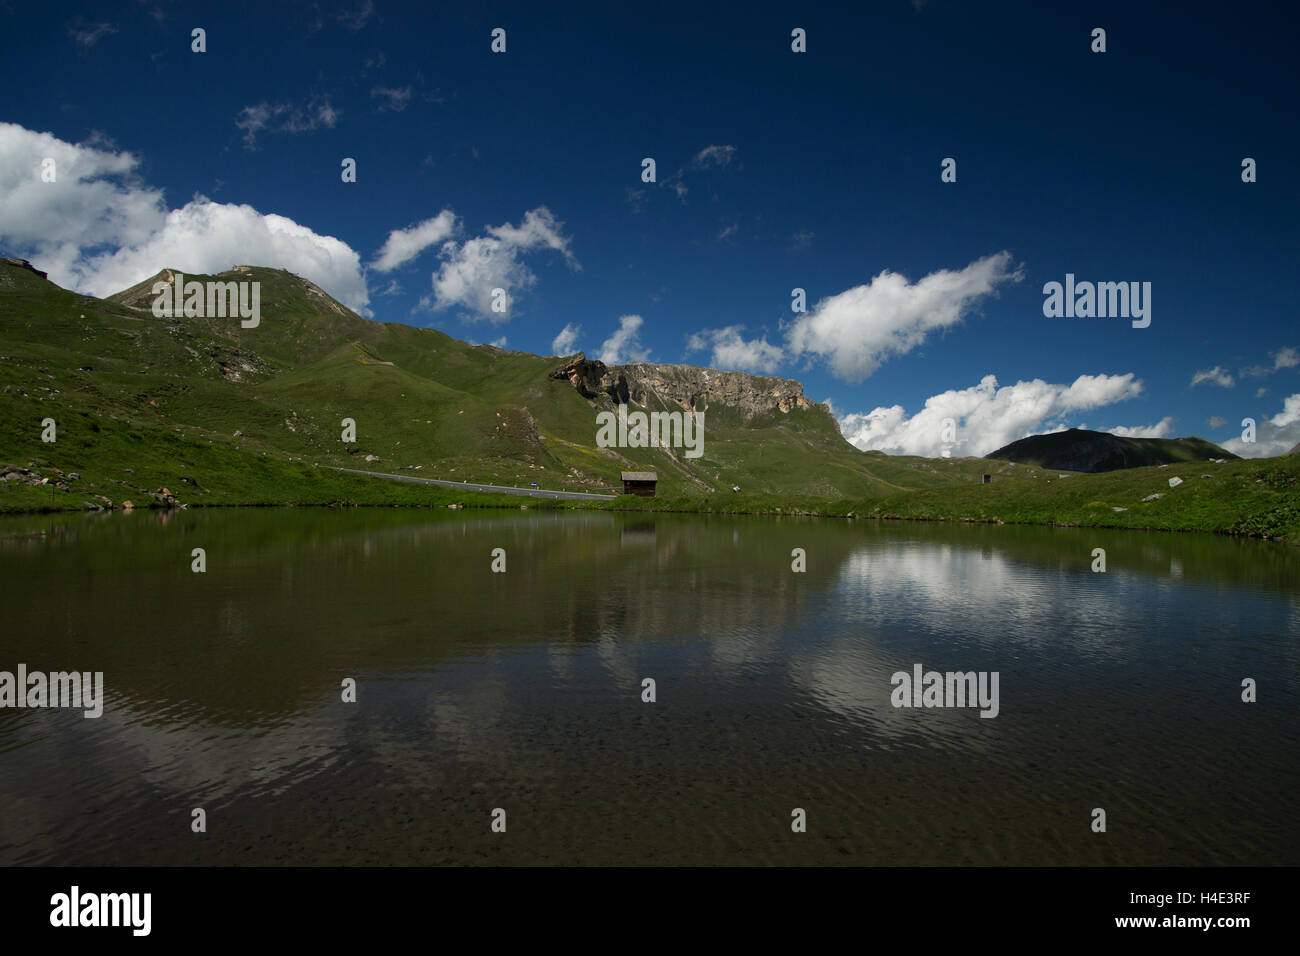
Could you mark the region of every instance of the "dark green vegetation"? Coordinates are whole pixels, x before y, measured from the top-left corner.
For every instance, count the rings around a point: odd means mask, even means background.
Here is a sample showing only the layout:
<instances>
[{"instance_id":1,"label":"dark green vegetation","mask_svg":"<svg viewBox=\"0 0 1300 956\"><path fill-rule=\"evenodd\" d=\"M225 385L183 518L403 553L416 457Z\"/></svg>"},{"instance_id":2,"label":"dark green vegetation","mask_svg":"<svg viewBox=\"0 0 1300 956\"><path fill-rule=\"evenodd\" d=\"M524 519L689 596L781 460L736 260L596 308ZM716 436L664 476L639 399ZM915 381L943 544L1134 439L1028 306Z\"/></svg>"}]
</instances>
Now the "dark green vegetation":
<instances>
[{"instance_id":1,"label":"dark green vegetation","mask_svg":"<svg viewBox=\"0 0 1300 956\"><path fill-rule=\"evenodd\" d=\"M1082 429L1069 429L1064 431L1026 437L990 453L985 458L1034 465L1044 468L1091 473L1186 462L1204 462L1210 459L1238 459L1235 455L1214 444L1197 437L1174 439L1152 438L1129 438Z\"/></svg>"},{"instance_id":2,"label":"dark green vegetation","mask_svg":"<svg viewBox=\"0 0 1300 956\"><path fill-rule=\"evenodd\" d=\"M461 342L438 331L363 319L308 282L283 271L239 266L221 279L261 281L261 323L255 329L241 329L238 318L155 317L151 311L153 278L106 300L70 293L27 269L0 262L0 464L25 468L0 486L0 511L81 510L90 505L161 505L168 499L191 505L473 505L519 509L521 500L342 474L328 465L433 478L589 492L615 492L620 470L655 470L661 497L649 501L620 498L611 505L528 499L528 508L614 508L720 512L834 514L1237 532L1300 539L1297 457L1212 464L1204 459L1233 457L1215 446L1191 438L1159 445L1182 464L1058 479L1058 469L990 459L930 459L860 452L844 441L825 406L746 409L715 401L708 409L702 458L654 449L599 449L595 444L597 403L551 375L562 360ZM645 411L673 409L651 384L644 387ZM356 420L356 444L341 442L343 418ZM41 442L42 420L56 421L57 442ZM756 394L779 380L750 377ZM1166 479L1177 472L1187 483L1169 490ZM678 366L665 377L693 374Z\"/></svg>"}]
</instances>

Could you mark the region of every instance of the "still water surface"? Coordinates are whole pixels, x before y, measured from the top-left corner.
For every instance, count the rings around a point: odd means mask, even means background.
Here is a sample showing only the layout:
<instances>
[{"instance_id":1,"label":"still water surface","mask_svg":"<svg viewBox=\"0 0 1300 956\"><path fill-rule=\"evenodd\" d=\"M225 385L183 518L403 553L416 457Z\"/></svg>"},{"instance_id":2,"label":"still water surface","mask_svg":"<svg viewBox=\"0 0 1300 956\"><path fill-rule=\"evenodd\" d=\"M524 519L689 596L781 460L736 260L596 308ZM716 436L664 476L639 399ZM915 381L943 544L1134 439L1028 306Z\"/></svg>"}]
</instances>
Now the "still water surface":
<instances>
[{"instance_id":1,"label":"still water surface","mask_svg":"<svg viewBox=\"0 0 1300 956\"><path fill-rule=\"evenodd\" d=\"M392 511L243 510L0 520L0 669L104 671L105 715L88 721L77 711L0 709L0 864L1300 864L1300 548L1192 535L805 519ZM902 709L890 705L892 673L925 669L999 672L999 716L982 720L977 709ZM1244 677L1258 681L1258 704L1240 701ZM1094 547L1106 548L1108 572L1090 572ZM207 573L191 572L192 548L206 549ZM807 833L791 832L791 809L807 811ZM190 832L194 807L206 809L207 833ZM345 677L357 679L357 703L340 701ZM807 572L791 572L792 548L806 549ZM493 808L506 810L506 833L489 831ZM506 549L507 572L491 572L493 548ZM1096 807L1107 811L1107 833L1090 831ZM642 702L642 679L655 679L657 701Z\"/></svg>"}]
</instances>

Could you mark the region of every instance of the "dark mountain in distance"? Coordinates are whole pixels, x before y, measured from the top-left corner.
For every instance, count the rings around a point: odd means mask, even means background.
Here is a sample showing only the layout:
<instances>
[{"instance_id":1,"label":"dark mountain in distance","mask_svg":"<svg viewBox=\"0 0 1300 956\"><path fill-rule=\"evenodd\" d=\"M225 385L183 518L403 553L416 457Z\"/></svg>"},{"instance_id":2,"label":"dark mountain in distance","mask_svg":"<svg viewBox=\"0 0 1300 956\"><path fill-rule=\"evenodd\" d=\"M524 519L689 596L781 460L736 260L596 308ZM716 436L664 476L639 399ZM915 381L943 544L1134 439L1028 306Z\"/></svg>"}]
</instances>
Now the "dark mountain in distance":
<instances>
[{"instance_id":1,"label":"dark mountain in distance","mask_svg":"<svg viewBox=\"0 0 1300 956\"><path fill-rule=\"evenodd\" d=\"M1033 465L1054 470L1092 473L1173 463L1206 461L1215 458L1234 460L1239 457L1212 443L1198 437L1173 439L1120 437L1112 434L1080 429L1069 429L1065 431L1030 436L1011 443L989 454L985 458Z\"/></svg>"}]
</instances>

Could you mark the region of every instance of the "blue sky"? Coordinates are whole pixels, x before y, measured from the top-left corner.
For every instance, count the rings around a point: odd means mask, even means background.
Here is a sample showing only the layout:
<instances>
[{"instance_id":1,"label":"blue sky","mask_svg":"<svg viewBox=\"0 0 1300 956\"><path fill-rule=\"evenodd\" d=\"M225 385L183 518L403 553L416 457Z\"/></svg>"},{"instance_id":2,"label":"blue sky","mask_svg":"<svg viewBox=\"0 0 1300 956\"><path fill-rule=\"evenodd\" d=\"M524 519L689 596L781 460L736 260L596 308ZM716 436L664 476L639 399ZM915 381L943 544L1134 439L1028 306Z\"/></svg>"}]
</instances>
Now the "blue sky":
<instances>
[{"instance_id":1,"label":"blue sky","mask_svg":"<svg viewBox=\"0 0 1300 956\"><path fill-rule=\"evenodd\" d=\"M352 0L346 3L211 5L156 2L47 7L5 2L0 76L8 93L0 120L0 252L28 257L62 284L102 296L168 267L215 272L241 262L290 268L373 318L436 327L461 338L545 354L582 348L591 357L714 365L800 379L813 399L830 400L846 434L861 447L939 455L941 418L958 420L957 454L981 454L1027 433L1074 425L1158 435L1203 435L1245 455L1276 454L1300 441L1300 345L1295 302L1300 234L1295 37L1300 15L1281 4L1197 5L879 2L856 5L768 5L398 4ZM1043 286L1070 273L1080 281L1151 283L1151 326L1136 330L1126 318L1045 318ZM505 315L487 308L493 287L508 291ZM38 178L44 157L61 164L55 184ZM1244 417L1259 422L1257 443L1239 441ZM807 312L792 312L792 288L806 289ZM1242 182L1242 158L1257 161L1257 182ZM356 159L356 183L341 182L343 158ZM792 52L792 29L806 30L807 53ZM941 160L956 160L956 182L941 182ZM191 51L193 28L206 30L206 53ZM1106 29L1106 53L1091 52L1095 27ZM506 29L506 52L490 51L495 27ZM655 159L656 183L642 182L643 158Z\"/></svg>"}]
</instances>

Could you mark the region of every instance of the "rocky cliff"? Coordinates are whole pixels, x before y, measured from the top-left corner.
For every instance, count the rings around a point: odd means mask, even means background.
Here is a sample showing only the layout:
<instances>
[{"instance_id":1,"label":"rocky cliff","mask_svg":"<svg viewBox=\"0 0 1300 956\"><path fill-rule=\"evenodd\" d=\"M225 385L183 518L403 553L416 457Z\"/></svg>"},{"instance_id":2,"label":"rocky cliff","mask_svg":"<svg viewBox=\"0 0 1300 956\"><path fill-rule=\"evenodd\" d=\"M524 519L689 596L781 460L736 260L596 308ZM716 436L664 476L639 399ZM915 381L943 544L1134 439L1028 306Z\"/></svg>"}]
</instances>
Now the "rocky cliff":
<instances>
[{"instance_id":1,"label":"rocky cliff","mask_svg":"<svg viewBox=\"0 0 1300 956\"><path fill-rule=\"evenodd\" d=\"M30 261L14 257L5 256L0 258L0 262L15 267L25 269L34 273L41 278L48 278L48 273L35 268Z\"/></svg>"},{"instance_id":2,"label":"rocky cliff","mask_svg":"<svg viewBox=\"0 0 1300 956\"><path fill-rule=\"evenodd\" d=\"M703 411L714 403L738 410L746 421L759 414L811 408L818 404L804 396L802 383L792 380L684 365L637 363L610 367L599 361L587 359L580 351L551 373L552 378L568 381L583 396L603 404L626 404L645 405L652 395L664 404Z\"/></svg>"},{"instance_id":3,"label":"rocky cliff","mask_svg":"<svg viewBox=\"0 0 1300 956\"><path fill-rule=\"evenodd\" d=\"M629 401L629 386L625 375L615 375L602 361L588 360L583 352L579 352L550 374L553 379L566 380L585 398L598 401L625 404Z\"/></svg>"}]
</instances>

